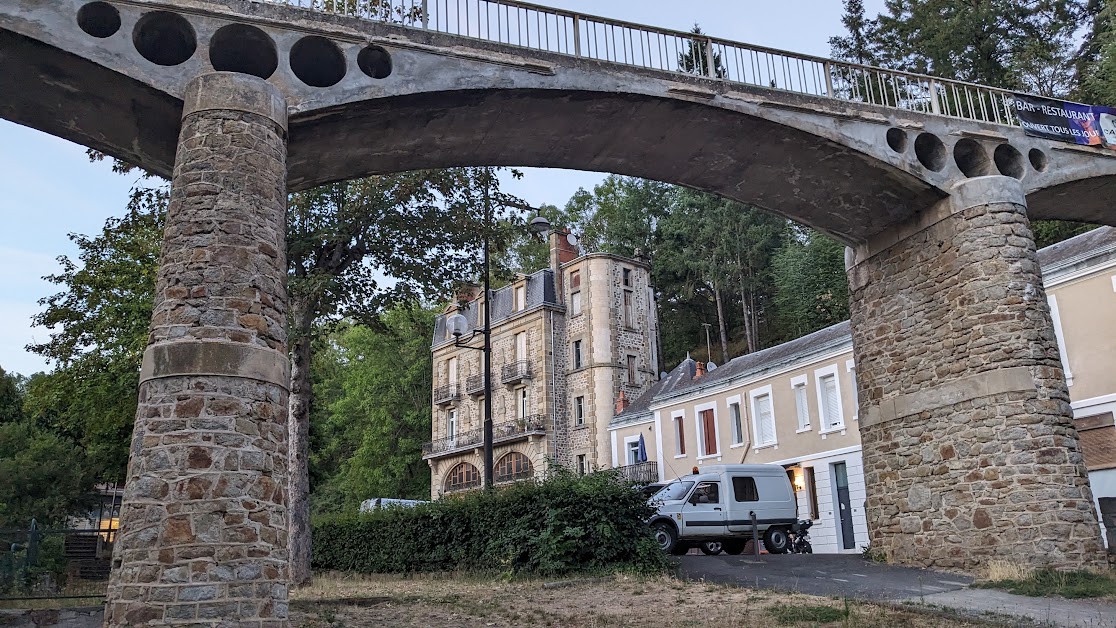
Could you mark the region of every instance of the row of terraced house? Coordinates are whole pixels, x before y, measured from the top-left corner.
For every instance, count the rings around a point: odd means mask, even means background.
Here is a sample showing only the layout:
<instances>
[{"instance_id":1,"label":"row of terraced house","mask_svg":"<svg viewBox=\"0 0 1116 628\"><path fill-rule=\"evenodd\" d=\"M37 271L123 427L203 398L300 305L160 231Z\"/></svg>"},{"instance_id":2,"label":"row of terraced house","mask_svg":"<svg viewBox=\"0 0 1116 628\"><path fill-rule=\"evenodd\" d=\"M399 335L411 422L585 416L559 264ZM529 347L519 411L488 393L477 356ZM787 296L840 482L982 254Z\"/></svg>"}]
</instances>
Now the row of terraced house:
<instances>
[{"instance_id":1,"label":"row of terraced house","mask_svg":"<svg viewBox=\"0 0 1116 628\"><path fill-rule=\"evenodd\" d=\"M640 482L667 481L707 464L768 463L786 467L799 499L799 516L815 520L812 536L818 552L855 552L868 543L855 366L848 321L786 343L734 359L719 367L687 358L669 373L655 374L659 359L657 319L648 265L645 261L595 253L582 255L563 233L552 233L550 266L492 293L494 480L497 484L543 475L551 462L584 472L613 466ZM1116 496L1116 228L1100 228L1038 252L1079 435L1095 498ZM446 327L447 316L461 312L475 329L487 304L478 290L463 292L438 320L432 347L435 373L432 440L423 451L432 471L432 497L481 487L483 392L480 351L458 347ZM942 457L970 455L953 447L928 448L926 455ZM647 459L640 458L640 440Z\"/></svg>"}]
</instances>

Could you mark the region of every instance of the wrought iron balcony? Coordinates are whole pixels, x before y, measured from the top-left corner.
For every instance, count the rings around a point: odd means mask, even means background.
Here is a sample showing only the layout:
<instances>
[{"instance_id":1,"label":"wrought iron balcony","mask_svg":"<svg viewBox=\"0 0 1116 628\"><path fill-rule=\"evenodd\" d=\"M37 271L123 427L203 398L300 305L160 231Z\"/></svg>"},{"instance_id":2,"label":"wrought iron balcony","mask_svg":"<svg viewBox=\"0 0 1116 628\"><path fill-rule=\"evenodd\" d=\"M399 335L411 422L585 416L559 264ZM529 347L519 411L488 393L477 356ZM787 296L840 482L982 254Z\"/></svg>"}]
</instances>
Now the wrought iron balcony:
<instances>
[{"instance_id":1,"label":"wrought iron balcony","mask_svg":"<svg viewBox=\"0 0 1116 628\"><path fill-rule=\"evenodd\" d=\"M533 435L541 435L546 433L546 415L539 414L498 423L493 426L493 441L494 445L526 438ZM483 429L478 428L459 432L452 438L444 438L425 443L422 448L423 458L434 458L453 454L466 449L479 447L483 445Z\"/></svg>"},{"instance_id":2,"label":"wrought iron balcony","mask_svg":"<svg viewBox=\"0 0 1116 628\"><path fill-rule=\"evenodd\" d=\"M659 474L656 461L648 461L620 467L616 469L622 476L633 483L644 484L654 483L659 481Z\"/></svg>"},{"instance_id":3,"label":"wrought iron balcony","mask_svg":"<svg viewBox=\"0 0 1116 628\"><path fill-rule=\"evenodd\" d=\"M454 401L460 400L461 394L460 386L457 382L437 387L433 391L433 403L436 405L446 405Z\"/></svg>"},{"instance_id":4,"label":"wrought iron balcony","mask_svg":"<svg viewBox=\"0 0 1116 628\"><path fill-rule=\"evenodd\" d=\"M480 374L471 375L466 378L465 389L466 394L473 397L478 397L484 395L484 376Z\"/></svg>"},{"instance_id":5,"label":"wrought iron balcony","mask_svg":"<svg viewBox=\"0 0 1116 628\"><path fill-rule=\"evenodd\" d=\"M501 371L501 381L505 384L515 384L533 377L530 362L523 360L504 365Z\"/></svg>"}]
</instances>

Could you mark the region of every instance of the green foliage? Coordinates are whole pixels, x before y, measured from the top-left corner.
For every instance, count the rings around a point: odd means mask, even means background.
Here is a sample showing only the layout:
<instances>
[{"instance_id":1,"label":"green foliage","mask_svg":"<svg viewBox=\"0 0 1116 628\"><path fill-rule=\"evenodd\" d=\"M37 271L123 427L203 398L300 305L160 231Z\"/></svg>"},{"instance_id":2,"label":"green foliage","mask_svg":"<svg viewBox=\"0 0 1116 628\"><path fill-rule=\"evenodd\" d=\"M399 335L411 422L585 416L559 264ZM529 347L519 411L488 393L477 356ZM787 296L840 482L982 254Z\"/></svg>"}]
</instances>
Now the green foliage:
<instances>
[{"instance_id":1,"label":"green foliage","mask_svg":"<svg viewBox=\"0 0 1116 628\"><path fill-rule=\"evenodd\" d=\"M709 76L709 54L706 37L699 25L695 24L689 33L695 36L687 41L686 49L678 54L678 67L681 72L705 76ZM723 78L727 77L727 71L723 64L721 54L714 49L712 53L713 69L717 78Z\"/></svg>"},{"instance_id":2,"label":"green foliage","mask_svg":"<svg viewBox=\"0 0 1116 628\"><path fill-rule=\"evenodd\" d=\"M863 65L878 65L874 42L876 22L866 18L863 0L843 0L845 12L841 20L848 34L844 36L834 36L829 39L832 54L835 59Z\"/></svg>"},{"instance_id":3,"label":"green foliage","mask_svg":"<svg viewBox=\"0 0 1116 628\"><path fill-rule=\"evenodd\" d=\"M826 624L843 621L849 618L850 610L847 600L843 608L837 608L822 605L801 603L773 607L769 609L770 614L781 624L792 624L805 623L814 625L821 624Z\"/></svg>"},{"instance_id":4,"label":"green foliage","mask_svg":"<svg viewBox=\"0 0 1116 628\"><path fill-rule=\"evenodd\" d=\"M1032 222L1031 226L1033 231L1036 247L1040 249L1065 240L1097 228L1097 225L1067 221L1045 220Z\"/></svg>"},{"instance_id":5,"label":"green foliage","mask_svg":"<svg viewBox=\"0 0 1116 628\"><path fill-rule=\"evenodd\" d=\"M315 351L312 370L318 399L311 423L311 473L314 513L356 511L361 501L373 497L424 499L430 496L430 469L422 459L421 445L431 437L431 410L430 397L432 370L429 340L433 336L434 310L398 307L385 313L380 328L353 326L339 331Z\"/></svg>"},{"instance_id":6,"label":"green foliage","mask_svg":"<svg viewBox=\"0 0 1116 628\"><path fill-rule=\"evenodd\" d=\"M413 508L392 508L360 515L329 515L314 520L314 566L321 569L370 573L475 570L554 575L622 569L649 572L661 571L667 564L644 522L653 512L641 494L623 483L612 472L579 476L556 467L542 483L521 482L499 490L468 493Z\"/></svg>"},{"instance_id":7,"label":"green foliage","mask_svg":"<svg viewBox=\"0 0 1116 628\"><path fill-rule=\"evenodd\" d=\"M154 301L154 288L167 202L165 189L136 189L123 218L110 218L101 233L94 237L75 234L69 236L79 249L79 261L59 257L62 272L45 278L64 290L39 301L46 309L34 317L34 323L52 329L49 342L31 345L28 349L56 363L55 371L33 376L28 383L26 409L35 422L82 446L90 472L106 480L123 480L135 411L139 369Z\"/></svg>"},{"instance_id":8,"label":"green foliage","mask_svg":"<svg viewBox=\"0 0 1116 628\"><path fill-rule=\"evenodd\" d=\"M1076 60L1080 79L1074 96L1078 99L1107 106L1116 106L1116 3L1112 0L1090 0L1088 10L1093 18L1092 29L1080 49Z\"/></svg>"},{"instance_id":9,"label":"green foliage","mask_svg":"<svg viewBox=\"0 0 1116 628\"><path fill-rule=\"evenodd\" d=\"M1083 570L1071 571L1059 571L1051 569L1036 570L1030 577L1017 580L1002 580L977 583L972 586L983 588L1002 589L1014 594L1038 597L1059 596L1070 599L1116 597L1116 577L1111 573L1097 573Z\"/></svg>"},{"instance_id":10,"label":"green foliage","mask_svg":"<svg viewBox=\"0 0 1116 628\"><path fill-rule=\"evenodd\" d=\"M24 389L25 383L23 378L17 374L7 372L0 367L0 424L12 422L22 419L24 415L23 409Z\"/></svg>"},{"instance_id":11,"label":"green foliage","mask_svg":"<svg viewBox=\"0 0 1116 628\"><path fill-rule=\"evenodd\" d=\"M844 246L823 234L798 229L790 242L776 253L773 261L774 281L777 288L775 299L777 325L783 340L790 340L845 320L849 317L848 285L844 269Z\"/></svg>"},{"instance_id":12,"label":"green foliage","mask_svg":"<svg viewBox=\"0 0 1116 628\"><path fill-rule=\"evenodd\" d=\"M34 517L41 527L62 523L66 517L89 505L88 500L89 491L94 484L92 476L83 470L83 455L80 449L55 434L24 421L0 424L0 528L27 528Z\"/></svg>"}]
</instances>

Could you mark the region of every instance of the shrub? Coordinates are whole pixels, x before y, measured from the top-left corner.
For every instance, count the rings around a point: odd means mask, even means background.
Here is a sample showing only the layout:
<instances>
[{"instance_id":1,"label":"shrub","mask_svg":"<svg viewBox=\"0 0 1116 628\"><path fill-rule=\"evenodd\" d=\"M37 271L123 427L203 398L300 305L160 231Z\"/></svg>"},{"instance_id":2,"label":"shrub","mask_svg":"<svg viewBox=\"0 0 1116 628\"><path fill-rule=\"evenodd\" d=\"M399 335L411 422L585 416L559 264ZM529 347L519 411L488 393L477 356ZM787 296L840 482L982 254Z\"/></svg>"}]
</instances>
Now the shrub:
<instances>
[{"instance_id":1,"label":"shrub","mask_svg":"<svg viewBox=\"0 0 1116 628\"><path fill-rule=\"evenodd\" d=\"M623 570L647 572L662 570L667 564L644 522L654 512L641 495L609 472L580 476L559 468L539 483L523 482L495 491L478 491L411 508L390 508L362 514L325 515L313 520L313 566L319 569L374 573L467 570L489 570L546 575Z\"/></svg>"}]
</instances>

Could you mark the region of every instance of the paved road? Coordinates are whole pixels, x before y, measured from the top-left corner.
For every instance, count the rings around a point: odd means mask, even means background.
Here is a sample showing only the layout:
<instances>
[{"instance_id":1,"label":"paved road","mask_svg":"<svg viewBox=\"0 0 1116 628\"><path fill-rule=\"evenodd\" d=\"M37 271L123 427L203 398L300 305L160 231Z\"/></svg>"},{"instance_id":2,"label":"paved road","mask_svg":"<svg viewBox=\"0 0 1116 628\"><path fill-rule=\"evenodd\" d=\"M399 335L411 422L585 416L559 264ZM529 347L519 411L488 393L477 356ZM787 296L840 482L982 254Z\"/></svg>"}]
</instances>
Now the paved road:
<instances>
[{"instance_id":1,"label":"paved road","mask_svg":"<svg viewBox=\"0 0 1116 628\"><path fill-rule=\"evenodd\" d=\"M949 573L869 562L855 555L762 555L758 558L748 555L732 556L726 555L710 556L690 554L680 557L680 572L683 577L755 588L875 601L919 603L951 608L976 617L986 612L1015 617L1018 621L1008 619L1008 624L1023 626L1056 626L1068 628L1116 628L1116 604L1094 601L1026 597L993 590L968 588L973 578Z\"/></svg>"},{"instance_id":2,"label":"paved road","mask_svg":"<svg viewBox=\"0 0 1116 628\"><path fill-rule=\"evenodd\" d=\"M717 556L687 555L681 557L681 573L688 578L784 591L794 591L814 595L849 597L876 601L908 599L962 589L973 581L969 577L921 569L894 566L866 561L857 555L831 555L825 554L803 555L761 555L758 559L749 555L732 556L722 554Z\"/></svg>"}]
</instances>

